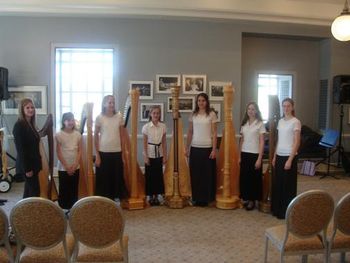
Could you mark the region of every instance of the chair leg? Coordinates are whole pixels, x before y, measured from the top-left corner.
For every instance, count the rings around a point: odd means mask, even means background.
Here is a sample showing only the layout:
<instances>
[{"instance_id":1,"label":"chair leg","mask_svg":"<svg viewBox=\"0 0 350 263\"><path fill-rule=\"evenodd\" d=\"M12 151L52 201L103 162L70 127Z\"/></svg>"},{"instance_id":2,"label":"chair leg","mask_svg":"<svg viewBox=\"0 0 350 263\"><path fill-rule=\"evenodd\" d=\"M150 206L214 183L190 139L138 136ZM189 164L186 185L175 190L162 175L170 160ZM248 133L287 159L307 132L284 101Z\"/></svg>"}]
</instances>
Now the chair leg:
<instances>
[{"instance_id":1,"label":"chair leg","mask_svg":"<svg viewBox=\"0 0 350 263\"><path fill-rule=\"evenodd\" d=\"M284 252L283 249L280 253L280 263L284 263Z\"/></svg>"},{"instance_id":2,"label":"chair leg","mask_svg":"<svg viewBox=\"0 0 350 263\"><path fill-rule=\"evenodd\" d=\"M341 263L345 263L346 262L345 259L345 252L341 252L340 255L340 261Z\"/></svg>"},{"instance_id":3,"label":"chair leg","mask_svg":"<svg viewBox=\"0 0 350 263\"><path fill-rule=\"evenodd\" d=\"M267 259L268 247L268 240L269 242L268 237L266 237L265 244L265 252L264 259L264 263L267 263Z\"/></svg>"},{"instance_id":4,"label":"chair leg","mask_svg":"<svg viewBox=\"0 0 350 263\"><path fill-rule=\"evenodd\" d=\"M302 255L302 263L307 263L308 259L308 255Z\"/></svg>"}]
</instances>

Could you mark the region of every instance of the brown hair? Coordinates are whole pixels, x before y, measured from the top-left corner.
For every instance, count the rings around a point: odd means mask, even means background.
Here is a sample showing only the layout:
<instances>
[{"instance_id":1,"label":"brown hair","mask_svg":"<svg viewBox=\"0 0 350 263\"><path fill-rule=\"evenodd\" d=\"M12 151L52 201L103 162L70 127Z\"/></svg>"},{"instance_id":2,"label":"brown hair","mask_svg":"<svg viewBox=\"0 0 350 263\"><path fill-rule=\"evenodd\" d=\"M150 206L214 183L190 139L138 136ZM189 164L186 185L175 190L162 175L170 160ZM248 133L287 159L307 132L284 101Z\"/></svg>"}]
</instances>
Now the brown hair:
<instances>
[{"instance_id":1,"label":"brown hair","mask_svg":"<svg viewBox=\"0 0 350 263\"><path fill-rule=\"evenodd\" d=\"M109 98L113 98L115 102L115 97L112 95L107 95L103 97L101 108L102 114L105 114L107 110L107 107L105 105L107 102ZM113 113L116 114L116 110L114 109Z\"/></svg>"},{"instance_id":2,"label":"brown hair","mask_svg":"<svg viewBox=\"0 0 350 263\"><path fill-rule=\"evenodd\" d=\"M247 114L248 108L251 105L253 105L256 111L256 112L255 116L258 121L262 121L262 118L261 113L259 107L256 102L249 102L246 107L245 113L243 119L241 123L241 126L245 125L249 119L248 112Z\"/></svg>"},{"instance_id":3,"label":"brown hair","mask_svg":"<svg viewBox=\"0 0 350 263\"><path fill-rule=\"evenodd\" d=\"M201 93L196 96L195 106L195 110L193 112L194 115L197 115L199 111L198 101L199 97L203 97L205 99L206 103L206 108L205 110L207 115L209 115L211 110L210 108L210 104L208 96L206 93Z\"/></svg>"},{"instance_id":4,"label":"brown hair","mask_svg":"<svg viewBox=\"0 0 350 263\"><path fill-rule=\"evenodd\" d=\"M290 98L287 98L283 99L281 106L282 105L283 107L284 102L289 102L293 107L293 109L291 113L293 114L291 115L295 117L295 116L294 101ZM284 117L284 112L283 115Z\"/></svg>"},{"instance_id":5,"label":"brown hair","mask_svg":"<svg viewBox=\"0 0 350 263\"><path fill-rule=\"evenodd\" d=\"M18 113L19 115L18 120L23 122L30 126L34 133L36 137L40 138L40 136L36 128L36 113L35 106L32 100L28 98L25 98L21 100L18 106ZM25 106L29 104L30 103L33 105L34 109L34 113L29 122L27 120L25 116L24 109Z\"/></svg>"},{"instance_id":6,"label":"brown hair","mask_svg":"<svg viewBox=\"0 0 350 263\"><path fill-rule=\"evenodd\" d=\"M64 130L66 127L64 123L66 120L70 120L73 119L74 121L74 114L71 112L67 112L62 115L61 126L61 130ZM74 124L73 130L77 129L76 128Z\"/></svg>"},{"instance_id":7,"label":"brown hair","mask_svg":"<svg viewBox=\"0 0 350 263\"><path fill-rule=\"evenodd\" d=\"M151 115L151 114L155 109L159 109L160 115L161 113L161 106L159 105L152 105L151 107L150 105L149 112L149 121L150 121L152 120ZM159 120L160 122L161 120L161 115Z\"/></svg>"}]
</instances>

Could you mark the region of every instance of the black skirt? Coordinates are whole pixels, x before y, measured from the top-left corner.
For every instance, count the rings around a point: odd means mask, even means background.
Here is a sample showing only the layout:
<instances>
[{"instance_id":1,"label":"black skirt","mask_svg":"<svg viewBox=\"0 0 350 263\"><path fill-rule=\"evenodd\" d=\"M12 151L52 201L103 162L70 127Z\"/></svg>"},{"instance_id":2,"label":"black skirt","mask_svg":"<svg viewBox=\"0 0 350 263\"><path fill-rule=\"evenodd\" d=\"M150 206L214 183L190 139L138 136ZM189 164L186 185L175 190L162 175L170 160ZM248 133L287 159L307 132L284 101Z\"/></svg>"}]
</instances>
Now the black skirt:
<instances>
[{"instance_id":1,"label":"black skirt","mask_svg":"<svg viewBox=\"0 0 350 263\"><path fill-rule=\"evenodd\" d=\"M27 177L25 174L24 177L25 182L24 189L23 198L32 197L40 197L40 190L39 177L37 172L36 174L33 170L33 176L31 177Z\"/></svg>"},{"instance_id":2,"label":"black skirt","mask_svg":"<svg viewBox=\"0 0 350 263\"><path fill-rule=\"evenodd\" d=\"M240 175L240 188L241 198L244 200L248 200L252 201L257 200L261 200L262 192L262 168L258 169L255 169L255 164L258 158L258 154L251 153L241 152Z\"/></svg>"},{"instance_id":3,"label":"black skirt","mask_svg":"<svg viewBox=\"0 0 350 263\"><path fill-rule=\"evenodd\" d=\"M145 164L145 179L146 195L150 196L160 194L164 194L164 190L163 171L163 158L161 157L159 158L149 158L150 163L149 165Z\"/></svg>"},{"instance_id":4,"label":"black skirt","mask_svg":"<svg viewBox=\"0 0 350 263\"><path fill-rule=\"evenodd\" d=\"M78 168L73 175L67 175L69 174L65 171L58 171L59 179L59 191L58 202L61 208L66 209L70 209L78 199L78 195L79 175L79 170Z\"/></svg>"},{"instance_id":5,"label":"black skirt","mask_svg":"<svg viewBox=\"0 0 350 263\"><path fill-rule=\"evenodd\" d=\"M271 209L273 215L280 219L284 219L287 208L289 204L294 198L297 192L297 157L294 158L292 164L291 169L287 170L284 169L285 164L289 157L287 156L282 156L276 155L275 174L272 179L271 204Z\"/></svg>"},{"instance_id":6,"label":"black skirt","mask_svg":"<svg viewBox=\"0 0 350 263\"><path fill-rule=\"evenodd\" d=\"M215 200L216 186L216 159L209 159L209 156L213 148L203 148L191 147L189 161L191 180L192 194L192 198L194 202L203 203L208 203Z\"/></svg>"},{"instance_id":7,"label":"black skirt","mask_svg":"<svg viewBox=\"0 0 350 263\"><path fill-rule=\"evenodd\" d=\"M99 152L100 154L101 162L100 167L96 167L96 195L103 196L109 198L113 200L116 198L123 198L127 197L127 192L124 179L123 173L123 169L122 152Z\"/></svg>"}]
</instances>

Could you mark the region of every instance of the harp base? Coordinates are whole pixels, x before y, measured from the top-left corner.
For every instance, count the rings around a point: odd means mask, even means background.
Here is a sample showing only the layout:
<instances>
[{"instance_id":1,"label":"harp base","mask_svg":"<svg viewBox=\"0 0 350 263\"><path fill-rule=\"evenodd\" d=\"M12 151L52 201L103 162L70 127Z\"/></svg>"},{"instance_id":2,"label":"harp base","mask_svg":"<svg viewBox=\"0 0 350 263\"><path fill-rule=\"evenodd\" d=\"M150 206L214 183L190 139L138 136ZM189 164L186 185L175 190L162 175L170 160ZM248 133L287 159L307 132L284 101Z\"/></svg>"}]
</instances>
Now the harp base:
<instances>
[{"instance_id":1,"label":"harp base","mask_svg":"<svg viewBox=\"0 0 350 263\"><path fill-rule=\"evenodd\" d=\"M259 211L263 212L264 213L270 213L271 211L271 202L269 201L260 201L259 204Z\"/></svg>"},{"instance_id":2,"label":"harp base","mask_svg":"<svg viewBox=\"0 0 350 263\"><path fill-rule=\"evenodd\" d=\"M143 199L137 198L129 198L125 203L123 206L125 208L129 210L134 210L143 209L145 208L145 204Z\"/></svg>"},{"instance_id":3,"label":"harp base","mask_svg":"<svg viewBox=\"0 0 350 263\"><path fill-rule=\"evenodd\" d=\"M227 209L225 210L232 209L241 208L242 206L240 199L237 197L236 196L228 197L217 196L216 199L216 207L220 209Z\"/></svg>"},{"instance_id":4,"label":"harp base","mask_svg":"<svg viewBox=\"0 0 350 263\"><path fill-rule=\"evenodd\" d=\"M167 202L166 202L169 208L177 209L184 208L185 206L185 199L180 196L174 196L176 195L169 197L167 198Z\"/></svg>"}]
</instances>

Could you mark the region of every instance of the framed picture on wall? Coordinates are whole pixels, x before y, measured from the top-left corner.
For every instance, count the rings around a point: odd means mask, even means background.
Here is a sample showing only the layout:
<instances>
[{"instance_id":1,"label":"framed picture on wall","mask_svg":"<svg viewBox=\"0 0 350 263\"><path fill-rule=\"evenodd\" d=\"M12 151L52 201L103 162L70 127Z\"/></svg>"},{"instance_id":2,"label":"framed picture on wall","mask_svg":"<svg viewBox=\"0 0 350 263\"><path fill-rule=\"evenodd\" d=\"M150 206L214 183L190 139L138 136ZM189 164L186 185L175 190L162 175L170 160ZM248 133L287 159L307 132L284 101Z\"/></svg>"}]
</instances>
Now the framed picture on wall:
<instances>
[{"instance_id":1,"label":"framed picture on wall","mask_svg":"<svg viewBox=\"0 0 350 263\"><path fill-rule=\"evenodd\" d=\"M130 90L131 89L139 89L140 93L140 99L153 99L153 81L129 81Z\"/></svg>"},{"instance_id":2,"label":"framed picture on wall","mask_svg":"<svg viewBox=\"0 0 350 263\"><path fill-rule=\"evenodd\" d=\"M183 94L198 94L204 92L205 94L206 90L206 75L183 75L182 82L183 80L182 88L183 86Z\"/></svg>"},{"instance_id":3,"label":"framed picture on wall","mask_svg":"<svg viewBox=\"0 0 350 263\"><path fill-rule=\"evenodd\" d=\"M20 86L16 87L8 87L10 97L6 100L2 101L3 113L6 114L13 114L18 115L18 106L23 98L28 98L32 100L35 106L36 114L47 114L47 86Z\"/></svg>"},{"instance_id":4,"label":"framed picture on wall","mask_svg":"<svg viewBox=\"0 0 350 263\"><path fill-rule=\"evenodd\" d=\"M193 97L179 97L179 112L193 112L195 103L195 98ZM168 112L172 112L172 97L168 97L168 105L167 110Z\"/></svg>"},{"instance_id":5,"label":"framed picture on wall","mask_svg":"<svg viewBox=\"0 0 350 263\"><path fill-rule=\"evenodd\" d=\"M224 87L228 85L232 85L232 83L230 82L225 82L215 81L211 81L213 82L209 82L209 96L210 100L215 101L223 101L224 95L223 91Z\"/></svg>"},{"instance_id":6,"label":"framed picture on wall","mask_svg":"<svg viewBox=\"0 0 350 263\"><path fill-rule=\"evenodd\" d=\"M155 105L160 106L161 110L161 116L160 120L163 121L164 121L164 105L163 103L159 103L156 102L152 103L140 103L140 121L144 122L148 122L149 120L149 118L150 108Z\"/></svg>"},{"instance_id":7,"label":"framed picture on wall","mask_svg":"<svg viewBox=\"0 0 350 263\"><path fill-rule=\"evenodd\" d=\"M211 103L210 105L212 110L216 113L218 120L218 122L221 122L221 104L219 103Z\"/></svg>"},{"instance_id":8,"label":"framed picture on wall","mask_svg":"<svg viewBox=\"0 0 350 263\"><path fill-rule=\"evenodd\" d=\"M181 84L181 75L156 75L156 92L158 93L171 94L171 88L175 86L180 86Z\"/></svg>"}]
</instances>

